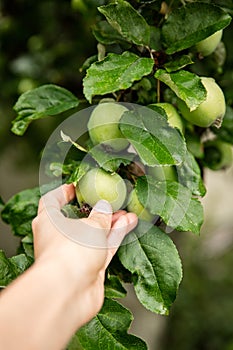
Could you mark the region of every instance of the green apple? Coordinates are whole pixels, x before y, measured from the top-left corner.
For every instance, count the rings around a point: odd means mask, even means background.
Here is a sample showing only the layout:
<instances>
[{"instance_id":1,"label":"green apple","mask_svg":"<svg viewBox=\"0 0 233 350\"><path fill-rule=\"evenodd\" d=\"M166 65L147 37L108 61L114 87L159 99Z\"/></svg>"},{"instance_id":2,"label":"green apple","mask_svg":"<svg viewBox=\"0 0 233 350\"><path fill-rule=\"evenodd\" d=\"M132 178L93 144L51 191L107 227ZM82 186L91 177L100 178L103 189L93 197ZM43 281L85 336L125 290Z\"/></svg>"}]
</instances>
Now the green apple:
<instances>
[{"instance_id":1,"label":"green apple","mask_svg":"<svg viewBox=\"0 0 233 350\"><path fill-rule=\"evenodd\" d=\"M87 6L85 5L85 1L81 0L71 0L71 6L73 10L77 10L82 12L86 12L87 10Z\"/></svg>"},{"instance_id":2,"label":"green apple","mask_svg":"<svg viewBox=\"0 0 233 350\"><path fill-rule=\"evenodd\" d=\"M94 145L101 144L105 145L113 151L117 152L122 150L126 148L129 144L128 140L124 137L119 128L119 122L121 117L124 112L129 110L121 104L114 102L104 102L98 104L94 109L92 113L88 122L88 127L90 138Z\"/></svg>"},{"instance_id":3,"label":"green apple","mask_svg":"<svg viewBox=\"0 0 233 350\"><path fill-rule=\"evenodd\" d=\"M174 166L156 166L154 167L148 167L147 170L148 175L152 176L153 177L157 180L160 181L164 181L168 180L173 181L177 181L177 174Z\"/></svg>"},{"instance_id":4,"label":"green apple","mask_svg":"<svg viewBox=\"0 0 233 350\"><path fill-rule=\"evenodd\" d=\"M227 168L231 166L233 161L233 158L232 145L228 143L224 142L220 140L211 140L204 143L204 164L213 170L218 170Z\"/></svg>"},{"instance_id":5,"label":"green apple","mask_svg":"<svg viewBox=\"0 0 233 350\"><path fill-rule=\"evenodd\" d=\"M75 189L76 194L76 198L78 203L81 208L84 203L85 205L85 201L83 197L79 188L79 186L77 183Z\"/></svg>"},{"instance_id":6,"label":"green apple","mask_svg":"<svg viewBox=\"0 0 233 350\"><path fill-rule=\"evenodd\" d=\"M223 30L218 30L220 31L216 31L216 32L205 39L197 43L196 46L197 51L203 56L207 56L214 52L217 46L221 40L223 32Z\"/></svg>"},{"instance_id":7,"label":"green apple","mask_svg":"<svg viewBox=\"0 0 233 350\"><path fill-rule=\"evenodd\" d=\"M184 131L184 125L181 117L176 109L171 103L165 102L161 102L159 103L149 105L153 110L153 106L163 108L167 116L168 121L169 125L180 130L183 135Z\"/></svg>"},{"instance_id":8,"label":"green apple","mask_svg":"<svg viewBox=\"0 0 233 350\"><path fill-rule=\"evenodd\" d=\"M186 120L195 125L202 127L208 127L214 124L220 124L225 114L226 108L225 98L223 92L219 86L213 78L207 77L201 77L201 81L205 88L207 92L206 98L195 110L191 111L187 106L184 101L180 100L177 101L179 110L181 111L182 115Z\"/></svg>"},{"instance_id":9,"label":"green apple","mask_svg":"<svg viewBox=\"0 0 233 350\"><path fill-rule=\"evenodd\" d=\"M126 185L122 177L115 173L109 173L100 168L93 168L86 173L81 179L78 183L78 185L76 193L77 199L83 198L82 201L86 203L92 207L96 204L96 202L102 199L106 200L110 203L112 207L114 212L120 209L123 205L125 201L127 192Z\"/></svg>"},{"instance_id":10,"label":"green apple","mask_svg":"<svg viewBox=\"0 0 233 350\"><path fill-rule=\"evenodd\" d=\"M135 189L133 189L130 194L129 199L129 201L127 207L127 211L135 213L139 218L145 221L149 221L149 222L153 221L153 220L155 216L150 213L140 202L139 200Z\"/></svg>"}]
</instances>

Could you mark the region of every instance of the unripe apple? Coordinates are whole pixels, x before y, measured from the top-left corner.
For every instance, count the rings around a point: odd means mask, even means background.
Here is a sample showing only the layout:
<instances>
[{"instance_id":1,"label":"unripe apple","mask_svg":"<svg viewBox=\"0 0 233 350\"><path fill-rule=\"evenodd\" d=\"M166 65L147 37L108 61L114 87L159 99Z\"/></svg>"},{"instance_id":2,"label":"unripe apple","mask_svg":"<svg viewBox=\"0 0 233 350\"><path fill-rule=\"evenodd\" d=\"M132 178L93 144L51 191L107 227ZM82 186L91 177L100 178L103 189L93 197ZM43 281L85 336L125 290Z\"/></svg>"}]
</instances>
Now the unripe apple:
<instances>
[{"instance_id":1,"label":"unripe apple","mask_svg":"<svg viewBox=\"0 0 233 350\"><path fill-rule=\"evenodd\" d=\"M93 111L88 122L88 127L90 138L94 145L102 144L108 147L112 150L117 152L122 150L126 148L129 144L128 140L124 137L119 128L119 122L121 117L124 112L128 110L127 108L120 104L115 102L104 102L98 104Z\"/></svg>"},{"instance_id":2,"label":"unripe apple","mask_svg":"<svg viewBox=\"0 0 233 350\"><path fill-rule=\"evenodd\" d=\"M184 125L181 117L174 106L170 103L166 102L159 102L161 103L157 103L149 105L149 107L153 109L153 106L163 108L167 116L168 124L171 126L180 130L183 135L184 131Z\"/></svg>"},{"instance_id":3,"label":"unripe apple","mask_svg":"<svg viewBox=\"0 0 233 350\"><path fill-rule=\"evenodd\" d=\"M96 204L96 202L102 199L106 200L110 203L112 207L114 212L121 208L125 201L127 192L126 185L124 181L121 176L115 173L109 173L99 168L93 168L84 175L81 179L78 184L77 191L77 197L79 198L81 197L83 201L92 207Z\"/></svg>"},{"instance_id":4,"label":"unripe apple","mask_svg":"<svg viewBox=\"0 0 233 350\"><path fill-rule=\"evenodd\" d=\"M223 30L218 30L220 31L216 31L216 32L205 39L197 43L196 46L197 51L203 56L207 56L214 52L217 46L221 40L222 36Z\"/></svg>"},{"instance_id":5,"label":"unripe apple","mask_svg":"<svg viewBox=\"0 0 233 350\"><path fill-rule=\"evenodd\" d=\"M178 105L183 117L188 121L193 124L202 127L208 127L213 124L216 124L216 126L221 125L221 122L225 114L226 109L225 98L223 92L219 86L213 78L207 77L201 77L201 81L207 91L207 95L205 100L194 110L190 111L184 101L180 100L177 101Z\"/></svg>"},{"instance_id":6,"label":"unripe apple","mask_svg":"<svg viewBox=\"0 0 233 350\"><path fill-rule=\"evenodd\" d=\"M76 198L78 203L80 207L84 204L85 204L85 201L83 197L79 188L79 186L77 183L75 189L76 194Z\"/></svg>"},{"instance_id":7,"label":"unripe apple","mask_svg":"<svg viewBox=\"0 0 233 350\"><path fill-rule=\"evenodd\" d=\"M168 180L173 181L177 181L177 174L175 168L172 166L156 166L154 167L148 167L147 170L148 175L152 176L153 177L157 180L160 181L164 181Z\"/></svg>"},{"instance_id":8,"label":"unripe apple","mask_svg":"<svg viewBox=\"0 0 233 350\"><path fill-rule=\"evenodd\" d=\"M139 200L135 189L133 189L130 194L129 199L129 201L127 207L127 211L135 213L139 218L145 221L149 221L149 222L153 221L154 217L154 215L153 215L141 204Z\"/></svg>"},{"instance_id":9,"label":"unripe apple","mask_svg":"<svg viewBox=\"0 0 233 350\"><path fill-rule=\"evenodd\" d=\"M204 164L213 170L218 170L226 168L232 165L233 159L232 145L228 143L224 142L220 140L211 140L204 143Z\"/></svg>"},{"instance_id":10,"label":"unripe apple","mask_svg":"<svg viewBox=\"0 0 233 350\"><path fill-rule=\"evenodd\" d=\"M71 6L73 10L77 10L83 12L87 11L87 6L85 5L85 1L81 0L71 0Z\"/></svg>"}]
</instances>

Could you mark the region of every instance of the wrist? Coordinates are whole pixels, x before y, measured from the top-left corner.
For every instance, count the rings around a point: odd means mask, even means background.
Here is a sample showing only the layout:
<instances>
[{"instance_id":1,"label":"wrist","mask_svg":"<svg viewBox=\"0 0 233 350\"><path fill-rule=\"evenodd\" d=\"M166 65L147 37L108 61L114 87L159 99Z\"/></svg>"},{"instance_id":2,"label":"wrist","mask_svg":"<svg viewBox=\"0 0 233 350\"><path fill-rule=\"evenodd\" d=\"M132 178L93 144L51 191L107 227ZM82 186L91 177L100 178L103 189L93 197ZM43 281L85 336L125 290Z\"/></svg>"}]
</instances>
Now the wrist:
<instances>
[{"instance_id":1,"label":"wrist","mask_svg":"<svg viewBox=\"0 0 233 350\"><path fill-rule=\"evenodd\" d=\"M70 294L69 297L72 297L72 295L76 295L80 290L82 285L83 284L78 282L74 275L73 269L70 268L70 264L68 264L61 259L57 259L53 257L45 256L37 259L33 265L32 268L38 272L42 274L43 273L45 278L47 277L48 280L50 280L51 284L55 288L59 290Z\"/></svg>"},{"instance_id":2,"label":"wrist","mask_svg":"<svg viewBox=\"0 0 233 350\"><path fill-rule=\"evenodd\" d=\"M1 315L4 315L4 321L6 325L6 336L11 323L17 324L17 330L15 333L15 338L7 338L2 340L3 344L8 344L3 348L15 349L20 341L20 349L44 349L48 347L51 349L63 348L77 329L85 323L86 319L85 310L83 300L82 282L78 288L78 283L74 283L64 267L60 262L52 259L44 259L39 259L23 274L10 285L6 289L2 294L1 305ZM27 335L28 329L34 330L31 335L29 343Z\"/></svg>"},{"instance_id":3,"label":"wrist","mask_svg":"<svg viewBox=\"0 0 233 350\"><path fill-rule=\"evenodd\" d=\"M62 260L48 259L38 259L35 263L33 268L38 276L44 276L40 278L45 282L45 288L50 296L49 298L53 304L57 304L57 309L60 309L59 313L71 321L68 321L74 325L73 331L74 331L85 323L82 321L85 317L85 308L83 305L83 297L86 293L87 288L82 280L82 276L74 275L70 268Z\"/></svg>"}]
</instances>

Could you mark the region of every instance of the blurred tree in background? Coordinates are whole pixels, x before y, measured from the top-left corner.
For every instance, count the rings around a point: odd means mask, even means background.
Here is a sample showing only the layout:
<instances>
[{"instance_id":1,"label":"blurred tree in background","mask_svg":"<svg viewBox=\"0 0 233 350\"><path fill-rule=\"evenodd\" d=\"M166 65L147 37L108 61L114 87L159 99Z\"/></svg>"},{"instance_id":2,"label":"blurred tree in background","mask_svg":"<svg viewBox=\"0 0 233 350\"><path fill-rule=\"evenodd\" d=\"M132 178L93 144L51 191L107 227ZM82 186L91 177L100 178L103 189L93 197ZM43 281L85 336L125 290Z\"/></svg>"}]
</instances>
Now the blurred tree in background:
<instances>
[{"instance_id":1,"label":"blurred tree in background","mask_svg":"<svg viewBox=\"0 0 233 350\"><path fill-rule=\"evenodd\" d=\"M51 0L34 1L26 0L15 0L11 1L4 0L0 1L0 79L1 83L0 106L1 129L0 144L0 153L10 144L25 142L10 132L11 120L15 117L13 106L20 94L30 89L46 83L51 83L63 86L82 98L82 89L81 85L82 75L80 69L85 59L96 51L94 38L91 32L91 27L95 22L97 14L96 5L101 5L102 1L87 1L87 7L81 7L82 12L79 11L74 1L64 0L59 1ZM43 123L35 123L25 137L30 146L25 150L29 160L35 159L45 143L49 135L56 125L62 121L54 119L47 120Z\"/></svg>"},{"instance_id":2,"label":"blurred tree in background","mask_svg":"<svg viewBox=\"0 0 233 350\"><path fill-rule=\"evenodd\" d=\"M39 163L39 155L50 134L66 115L56 118L49 118L31 125L23 139L11 133L11 122L15 117L13 106L20 94L30 89L46 83L53 83L64 87L71 91L82 100L82 76L81 68L85 60L96 53L96 42L91 30L98 15L96 7L107 2L103 0L88 0L84 1L74 0L0 0L0 79L1 83L0 104L0 157L10 147L18 147L17 163L23 167L30 166L34 163ZM232 292L233 288L233 280L231 270L233 261L232 254L233 243L231 239L227 249L207 260L203 258L208 248L200 253L201 239L195 237L195 242L190 245L191 238L184 237L181 245L184 257L184 271L185 277L180 290L178 298L167 321L167 326L163 334L162 343L158 350L233 350L233 318L232 314L233 304ZM223 45L219 51L205 58L205 63L193 67L194 71L201 75L211 75L220 81L229 105L233 106L233 72L233 43L232 39L233 22L224 30ZM233 15L233 2L229 0L228 9L232 9ZM221 6L221 0L213 2Z\"/></svg>"}]
</instances>

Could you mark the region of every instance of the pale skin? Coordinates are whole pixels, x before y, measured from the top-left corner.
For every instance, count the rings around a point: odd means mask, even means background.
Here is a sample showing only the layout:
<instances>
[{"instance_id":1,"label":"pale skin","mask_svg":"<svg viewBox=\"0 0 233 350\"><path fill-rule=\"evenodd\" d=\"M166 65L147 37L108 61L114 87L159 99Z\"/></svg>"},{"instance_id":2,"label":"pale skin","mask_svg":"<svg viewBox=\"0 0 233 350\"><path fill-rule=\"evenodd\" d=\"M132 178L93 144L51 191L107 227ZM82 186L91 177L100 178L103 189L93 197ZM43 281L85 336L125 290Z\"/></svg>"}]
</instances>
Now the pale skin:
<instances>
[{"instance_id":1,"label":"pale skin","mask_svg":"<svg viewBox=\"0 0 233 350\"><path fill-rule=\"evenodd\" d=\"M64 217L60 210L62 206L71 201L75 195L75 188L71 185L64 185L48 193L40 200L37 217L33 221L32 225L34 241L35 262L30 268L8 286L0 295L0 349L15 350L55 350L64 349L75 331L94 317L101 308L104 298L104 282L106 269L124 237L129 232L137 225L137 218L135 214L122 211L112 214L110 204L102 200L94 207L88 218L76 220ZM64 226L68 230L75 230L77 237L88 234L88 227L95 236L95 246L90 246L72 241L59 231L59 226ZM56 219L57 226L50 218Z\"/></svg>"}]
</instances>

